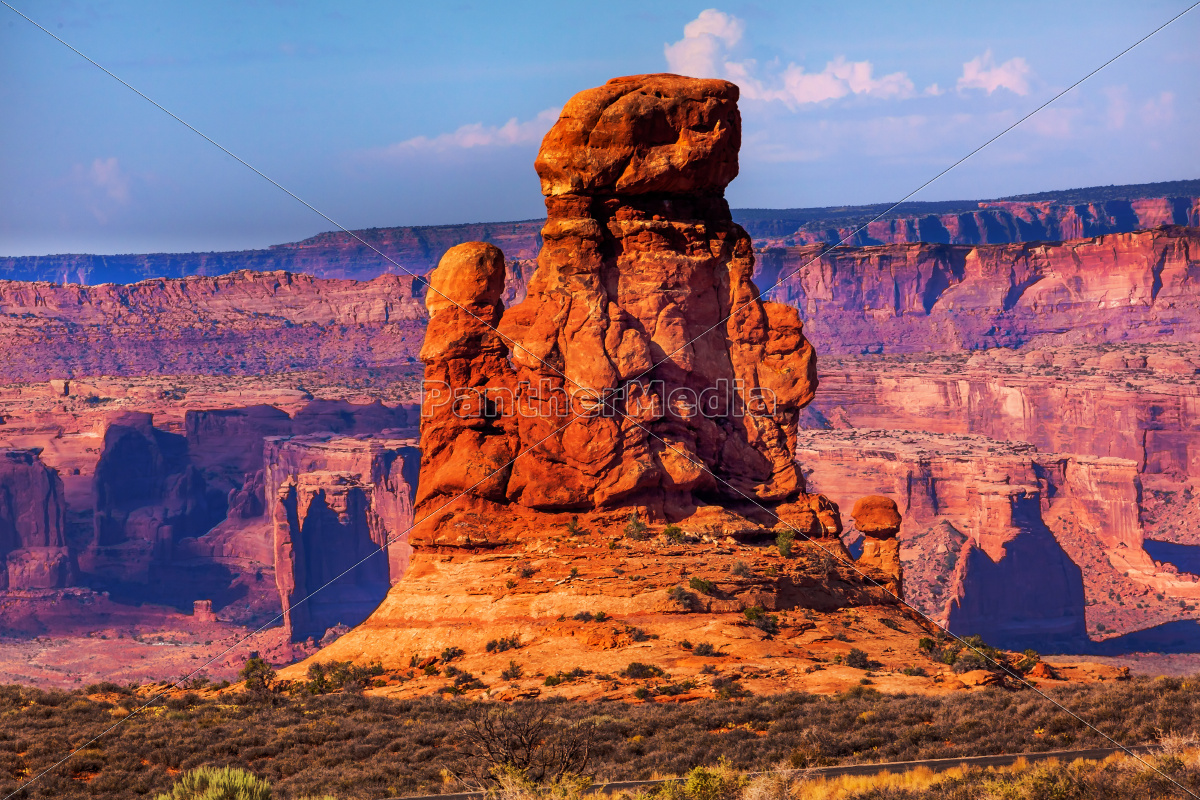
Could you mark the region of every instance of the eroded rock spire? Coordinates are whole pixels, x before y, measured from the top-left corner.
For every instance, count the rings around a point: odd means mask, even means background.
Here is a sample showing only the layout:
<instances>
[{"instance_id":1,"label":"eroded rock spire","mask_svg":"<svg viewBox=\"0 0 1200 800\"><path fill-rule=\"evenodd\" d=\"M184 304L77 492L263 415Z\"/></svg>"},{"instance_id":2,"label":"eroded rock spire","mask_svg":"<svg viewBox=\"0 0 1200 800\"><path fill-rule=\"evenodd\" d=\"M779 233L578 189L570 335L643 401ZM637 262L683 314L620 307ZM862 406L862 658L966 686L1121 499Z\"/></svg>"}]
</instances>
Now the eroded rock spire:
<instances>
[{"instance_id":1,"label":"eroded rock spire","mask_svg":"<svg viewBox=\"0 0 1200 800\"><path fill-rule=\"evenodd\" d=\"M737 175L740 123L735 84L669 75L621 77L572 97L542 144L536 163L548 211L542 249L524 302L502 310L503 256L491 245L473 243L451 249L433 273L427 301L431 318L422 357L427 381L422 433L423 459L416 517L429 519L414 534L414 542L453 544L490 536L477 526L449 524L456 516L506 511L579 512L635 506L658 518L682 520L707 505L753 513L784 508L790 521L812 536L840 532L837 508L823 498L807 495L793 454L797 415L817 390L815 355L794 308L761 300L751 278L754 263L750 237L731 218L723 189Z\"/></svg>"}]
</instances>

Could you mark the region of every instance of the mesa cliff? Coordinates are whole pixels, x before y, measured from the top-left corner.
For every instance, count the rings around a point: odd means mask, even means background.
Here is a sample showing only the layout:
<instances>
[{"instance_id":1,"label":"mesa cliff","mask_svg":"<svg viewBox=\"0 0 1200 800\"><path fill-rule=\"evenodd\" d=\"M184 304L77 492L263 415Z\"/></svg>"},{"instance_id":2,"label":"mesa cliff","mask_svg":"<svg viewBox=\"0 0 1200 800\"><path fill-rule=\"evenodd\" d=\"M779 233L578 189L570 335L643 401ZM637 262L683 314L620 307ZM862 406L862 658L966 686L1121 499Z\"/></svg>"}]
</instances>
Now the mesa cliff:
<instances>
[{"instance_id":1,"label":"mesa cliff","mask_svg":"<svg viewBox=\"0 0 1200 800\"><path fill-rule=\"evenodd\" d=\"M1157 341L1161 336L1200 337L1200 303L1195 276L1200 268L1200 228L1168 227L1054 243L966 246L919 243L857 248L794 247L761 252L758 281L772 288L770 298L796 306L809 330L831 352L840 354L946 352L991 348Z\"/></svg>"}]
</instances>

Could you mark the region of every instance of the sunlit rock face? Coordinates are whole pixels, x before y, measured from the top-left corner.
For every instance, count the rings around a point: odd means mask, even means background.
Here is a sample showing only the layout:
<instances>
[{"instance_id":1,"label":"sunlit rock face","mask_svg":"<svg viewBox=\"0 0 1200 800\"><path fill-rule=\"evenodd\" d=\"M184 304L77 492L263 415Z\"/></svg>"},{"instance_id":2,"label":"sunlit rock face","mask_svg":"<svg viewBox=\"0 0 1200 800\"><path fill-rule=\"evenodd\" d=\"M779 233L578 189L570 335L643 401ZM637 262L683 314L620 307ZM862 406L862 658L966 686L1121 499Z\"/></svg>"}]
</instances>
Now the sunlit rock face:
<instances>
[{"instance_id":1,"label":"sunlit rock face","mask_svg":"<svg viewBox=\"0 0 1200 800\"><path fill-rule=\"evenodd\" d=\"M44 589L59 588L69 585L74 575L73 561L67 548L63 530L65 511L62 482L57 472L43 464L36 449L0 448L0 589Z\"/></svg>"},{"instance_id":2,"label":"sunlit rock face","mask_svg":"<svg viewBox=\"0 0 1200 800\"><path fill-rule=\"evenodd\" d=\"M647 75L616 79L572 97L545 139L536 162L548 211L541 253L521 304L503 309L504 263L499 249L476 242L452 248L431 277L427 300L431 320L422 354L428 382L422 432L423 462L418 515L432 518L416 532L415 541L464 544L466 532L445 522L458 512L485 513L491 506L542 511L643 508L656 518L683 519L703 506L777 507L798 500L791 519L814 536L840 526L835 507L807 497L793 456L797 414L816 392L816 359L795 309L761 300L751 277L755 263L749 236L731 220L723 189L736 176L740 129L736 86L723 81Z\"/></svg>"}]
</instances>

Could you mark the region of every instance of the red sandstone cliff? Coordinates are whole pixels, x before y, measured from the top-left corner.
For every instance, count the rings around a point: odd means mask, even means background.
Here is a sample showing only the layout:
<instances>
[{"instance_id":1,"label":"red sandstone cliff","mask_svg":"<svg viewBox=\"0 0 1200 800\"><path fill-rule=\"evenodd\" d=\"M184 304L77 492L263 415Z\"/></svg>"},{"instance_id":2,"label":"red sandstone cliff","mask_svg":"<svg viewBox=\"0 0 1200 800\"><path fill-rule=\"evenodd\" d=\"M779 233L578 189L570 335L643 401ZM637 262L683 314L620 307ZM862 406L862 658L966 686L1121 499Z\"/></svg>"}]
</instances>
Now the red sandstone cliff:
<instances>
[{"instance_id":1,"label":"red sandstone cliff","mask_svg":"<svg viewBox=\"0 0 1200 800\"><path fill-rule=\"evenodd\" d=\"M1156 341L1166 333L1175 337L1200 335L1200 228L1168 227L1055 243L966 246L917 244L823 250L819 246L790 248L761 252L756 279L766 287L782 280L767 296L798 308L810 333L830 353L907 353L1021 346L1028 343L1053 344Z\"/></svg>"},{"instance_id":2,"label":"red sandstone cliff","mask_svg":"<svg viewBox=\"0 0 1200 800\"><path fill-rule=\"evenodd\" d=\"M861 230L863 222L838 224L806 223L793 234L770 237L767 242L773 244L845 244L851 246L863 246L919 242L975 245L1067 240L1169 225L1200 226L1200 197L1182 196L1112 200L1073 204L1050 201L980 201L978 210L945 214L901 215L870 222Z\"/></svg>"},{"instance_id":3,"label":"red sandstone cliff","mask_svg":"<svg viewBox=\"0 0 1200 800\"><path fill-rule=\"evenodd\" d=\"M81 286L0 281L0 327L4 341L0 372L2 381L33 381L82 375L253 374L319 368L385 367L403 368L410 364L420 344L425 313L421 299L423 285L406 276L383 276L367 282L325 279L296 274L240 272L216 278L159 279L128 285Z\"/></svg>"}]
</instances>

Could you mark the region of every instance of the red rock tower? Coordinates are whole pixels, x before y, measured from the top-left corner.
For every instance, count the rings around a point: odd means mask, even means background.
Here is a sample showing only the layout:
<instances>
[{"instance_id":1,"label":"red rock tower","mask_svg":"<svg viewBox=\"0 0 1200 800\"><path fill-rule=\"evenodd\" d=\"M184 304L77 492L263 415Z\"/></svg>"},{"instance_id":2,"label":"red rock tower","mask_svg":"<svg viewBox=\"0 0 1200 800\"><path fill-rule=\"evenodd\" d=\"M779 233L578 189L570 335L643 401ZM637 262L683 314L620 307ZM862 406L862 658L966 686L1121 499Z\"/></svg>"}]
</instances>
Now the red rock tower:
<instances>
[{"instance_id":1,"label":"red rock tower","mask_svg":"<svg viewBox=\"0 0 1200 800\"><path fill-rule=\"evenodd\" d=\"M493 246L474 243L451 249L431 276L430 325L422 357L428 368L422 436L423 458L416 518L430 520L415 531L414 542L464 543L471 525L448 525L452 517L517 509L572 513L636 506L657 518L683 520L700 507L716 505L753 514L799 500L791 519L810 534L834 534L841 529L835 505L808 495L793 455L797 416L816 390L815 355L794 308L761 300L751 279L754 261L750 237L732 220L723 190L737 174L741 132L735 84L662 74L618 78L574 96L543 141L536 163L548 212L540 256L524 302L502 312L503 257Z\"/></svg>"}]
</instances>

